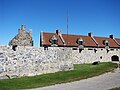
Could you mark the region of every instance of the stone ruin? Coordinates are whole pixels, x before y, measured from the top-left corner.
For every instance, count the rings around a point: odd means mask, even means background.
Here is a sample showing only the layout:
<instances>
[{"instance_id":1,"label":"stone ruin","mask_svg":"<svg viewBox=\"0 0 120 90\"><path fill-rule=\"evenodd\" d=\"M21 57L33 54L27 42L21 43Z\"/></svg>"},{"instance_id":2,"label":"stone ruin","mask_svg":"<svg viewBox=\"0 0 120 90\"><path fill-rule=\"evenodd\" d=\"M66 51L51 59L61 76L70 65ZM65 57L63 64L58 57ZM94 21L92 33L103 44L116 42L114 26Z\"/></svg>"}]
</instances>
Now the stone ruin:
<instances>
[{"instance_id":1,"label":"stone ruin","mask_svg":"<svg viewBox=\"0 0 120 90\"><path fill-rule=\"evenodd\" d=\"M33 46L32 33L31 29L30 32L26 32L26 27L27 26L23 25L22 24L21 29L18 29L18 33L9 43L10 46Z\"/></svg>"}]
</instances>

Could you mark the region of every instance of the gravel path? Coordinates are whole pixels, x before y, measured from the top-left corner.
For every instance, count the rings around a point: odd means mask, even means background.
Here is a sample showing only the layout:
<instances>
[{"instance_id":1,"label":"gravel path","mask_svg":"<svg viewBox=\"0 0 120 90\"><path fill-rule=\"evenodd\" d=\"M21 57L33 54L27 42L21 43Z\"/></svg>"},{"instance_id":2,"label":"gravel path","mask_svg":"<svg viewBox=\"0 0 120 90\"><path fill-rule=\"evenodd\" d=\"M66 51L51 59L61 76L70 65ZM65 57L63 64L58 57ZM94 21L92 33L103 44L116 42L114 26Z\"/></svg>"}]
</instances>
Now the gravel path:
<instances>
[{"instance_id":1,"label":"gravel path","mask_svg":"<svg viewBox=\"0 0 120 90\"><path fill-rule=\"evenodd\" d=\"M102 75L87 79L82 80L69 83L61 84L54 85L46 87L41 88L31 89L32 90L106 90L116 87L120 87L120 70L116 69L118 70L113 71L115 72L110 72Z\"/></svg>"}]
</instances>

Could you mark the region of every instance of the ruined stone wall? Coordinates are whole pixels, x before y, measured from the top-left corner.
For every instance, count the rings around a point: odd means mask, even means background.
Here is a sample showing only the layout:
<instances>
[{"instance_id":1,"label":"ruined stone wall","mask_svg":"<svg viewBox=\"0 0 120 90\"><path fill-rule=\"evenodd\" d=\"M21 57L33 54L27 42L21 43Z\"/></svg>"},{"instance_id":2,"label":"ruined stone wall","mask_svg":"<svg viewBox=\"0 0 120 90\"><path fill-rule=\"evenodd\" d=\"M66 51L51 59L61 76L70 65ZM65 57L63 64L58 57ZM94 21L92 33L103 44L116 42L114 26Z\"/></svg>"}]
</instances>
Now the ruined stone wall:
<instances>
[{"instance_id":1,"label":"ruined stone wall","mask_svg":"<svg viewBox=\"0 0 120 90\"><path fill-rule=\"evenodd\" d=\"M26 32L26 27L27 26L23 25L22 24L21 29L18 29L18 33L11 41L10 39L9 45L12 46L33 46L32 33L31 29L30 28L30 32Z\"/></svg>"},{"instance_id":2,"label":"ruined stone wall","mask_svg":"<svg viewBox=\"0 0 120 90\"><path fill-rule=\"evenodd\" d=\"M107 53L106 49L102 49L98 48L96 52L95 51L93 48L88 50L88 48L86 48L80 52L79 53L79 49L75 50L72 49L74 48L58 47L49 47L45 49L44 47L36 47L24 46L20 46L16 48L16 51L12 50L12 48L10 47L4 46L0 46L0 79L9 78L13 78L25 76L31 76L43 74L48 73L53 73L58 71L69 70L73 69L73 64L91 63L95 61L97 61L106 62L111 61L111 57L114 55L118 55L120 59L120 50L113 49L115 50L113 51L111 51L111 50Z\"/></svg>"}]
</instances>

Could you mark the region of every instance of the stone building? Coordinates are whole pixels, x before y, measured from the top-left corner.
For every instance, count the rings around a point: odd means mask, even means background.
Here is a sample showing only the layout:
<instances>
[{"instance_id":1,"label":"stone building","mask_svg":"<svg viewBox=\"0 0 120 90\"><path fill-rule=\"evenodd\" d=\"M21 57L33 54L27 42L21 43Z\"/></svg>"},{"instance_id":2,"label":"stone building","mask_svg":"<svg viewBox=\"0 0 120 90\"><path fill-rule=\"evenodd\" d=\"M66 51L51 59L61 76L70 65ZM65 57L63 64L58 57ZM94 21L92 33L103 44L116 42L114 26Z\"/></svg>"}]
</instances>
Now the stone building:
<instances>
[{"instance_id":1,"label":"stone building","mask_svg":"<svg viewBox=\"0 0 120 90\"><path fill-rule=\"evenodd\" d=\"M23 25L22 24L21 29L18 29L18 33L9 43L9 45L14 47L19 46L33 46L32 33L31 29L30 32L26 32L26 27L27 26Z\"/></svg>"},{"instance_id":2,"label":"stone building","mask_svg":"<svg viewBox=\"0 0 120 90\"><path fill-rule=\"evenodd\" d=\"M120 50L120 38L114 38L114 35L110 35L109 37L105 37L93 36L92 33L88 33L88 35L87 36L79 35L66 34L62 34L61 30L56 30L56 33L54 33L42 32L40 38L40 46L46 48L44 49L51 47L68 47L72 49L72 50L76 50L77 51L78 49L81 57L83 56L91 50L93 50L95 53L92 54L95 56L91 58L94 59L95 59L94 57L100 57L95 60L98 60L102 58L105 59L103 56L112 58L107 61L109 61L113 60L112 61L116 60L119 61L120 55L118 50ZM99 53L103 50L104 52L104 50L107 51L103 53L106 54L102 56L102 53ZM113 52L119 53L117 54L109 55L110 53L114 53ZM82 53L84 52L87 52L83 54ZM84 58L83 62L85 60Z\"/></svg>"}]
</instances>

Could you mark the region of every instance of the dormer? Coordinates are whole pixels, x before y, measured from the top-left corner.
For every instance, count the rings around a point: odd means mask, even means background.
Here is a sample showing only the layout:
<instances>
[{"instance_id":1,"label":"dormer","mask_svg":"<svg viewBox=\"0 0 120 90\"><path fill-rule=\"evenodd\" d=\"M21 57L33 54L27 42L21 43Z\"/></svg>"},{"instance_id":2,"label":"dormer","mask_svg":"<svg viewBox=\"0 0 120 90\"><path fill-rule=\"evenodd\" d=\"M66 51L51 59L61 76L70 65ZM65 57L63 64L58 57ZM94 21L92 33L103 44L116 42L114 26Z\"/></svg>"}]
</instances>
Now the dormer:
<instances>
[{"instance_id":1,"label":"dormer","mask_svg":"<svg viewBox=\"0 0 120 90\"><path fill-rule=\"evenodd\" d=\"M103 40L103 44L106 46L109 46L109 41L107 40Z\"/></svg>"},{"instance_id":2,"label":"dormer","mask_svg":"<svg viewBox=\"0 0 120 90\"><path fill-rule=\"evenodd\" d=\"M55 35L53 36L52 36L50 40L51 46L58 46L58 40Z\"/></svg>"},{"instance_id":3,"label":"dormer","mask_svg":"<svg viewBox=\"0 0 120 90\"><path fill-rule=\"evenodd\" d=\"M80 45L84 45L84 40L81 38L80 37L77 41L78 44Z\"/></svg>"},{"instance_id":4,"label":"dormer","mask_svg":"<svg viewBox=\"0 0 120 90\"><path fill-rule=\"evenodd\" d=\"M77 41L77 42L79 46L78 45L79 50L82 50L84 49L84 40L81 38L80 37ZM80 52L81 52L82 51L80 51Z\"/></svg>"},{"instance_id":5,"label":"dormer","mask_svg":"<svg viewBox=\"0 0 120 90\"><path fill-rule=\"evenodd\" d=\"M105 45L105 49L109 49L109 41L108 40L104 40L103 43Z\"/></svg>"}]
</instances>

